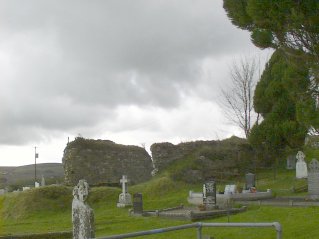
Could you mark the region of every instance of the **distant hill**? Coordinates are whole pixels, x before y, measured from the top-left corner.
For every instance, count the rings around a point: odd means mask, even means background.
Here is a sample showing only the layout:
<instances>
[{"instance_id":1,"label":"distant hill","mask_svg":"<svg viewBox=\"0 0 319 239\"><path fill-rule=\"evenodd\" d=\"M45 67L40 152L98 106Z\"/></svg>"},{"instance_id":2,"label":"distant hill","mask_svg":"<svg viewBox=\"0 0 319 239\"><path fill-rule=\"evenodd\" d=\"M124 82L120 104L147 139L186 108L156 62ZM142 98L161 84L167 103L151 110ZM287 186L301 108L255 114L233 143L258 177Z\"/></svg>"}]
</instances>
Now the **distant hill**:
<instances>
[{"instance_id":1,"label":"distant hill","mask_svg":"<svg viewBox=\"0 0 319 239\"><path fill-rule=\"evenodd\" d=\"M23 186L34 185L34 164L30 165L14 167L0 167L0 188L4 188L11 185L21 185ZM42 164L37 164L37 182L41 182L42 175L43 175L47 184L62 183L64 179L64 174L63 167L61 163L46 163Z\"/></svg>"}]
</instances>

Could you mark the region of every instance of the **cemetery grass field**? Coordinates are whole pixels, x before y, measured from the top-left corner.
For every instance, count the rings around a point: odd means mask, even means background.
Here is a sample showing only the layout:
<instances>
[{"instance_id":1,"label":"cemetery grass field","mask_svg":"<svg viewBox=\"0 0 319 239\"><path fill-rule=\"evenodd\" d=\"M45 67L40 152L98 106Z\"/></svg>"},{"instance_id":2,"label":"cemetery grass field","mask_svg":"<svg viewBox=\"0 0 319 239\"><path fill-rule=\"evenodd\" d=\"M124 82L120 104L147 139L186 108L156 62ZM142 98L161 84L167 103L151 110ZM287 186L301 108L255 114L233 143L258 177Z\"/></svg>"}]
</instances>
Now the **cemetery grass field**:
<instances>
[{"instance_id":1,"label":"cemetery grass field","mask_svg":"<svg viewBox=\"0 0 319 239\"><path fill-rule=\"evenodd\" d=\"M71 217L72 188L61 186L48 186L18 193L11 193L0 197L0 235L55 232L72 230ZM187 221L148 217L129 216L127 208L117 208L116 205L121 188L100 187L92 188L88 203L94 210L97 237L172 226L177 225L191 223ZM318 238L319 229L317 225L319 214L319 207L282 207L260 206L249 206L246 212L229 216L229 222L272 222L277 221L281 223L283 228L283 238ZM188 190L202 191L202 185L189 185L179 182L174 182L167 176L161 175L146 183L129 187L130 193L143 192L144 211L178 206L182 203L187 206ZM293 193L291 188L301 186L306 182L294 180L294 171L281 170L277 172L275 179L273 171L258 172L257 185L260 190L271 188L277 196L285 195L305 195L305 192ZM203 228L203 235L209 235L219 239L234 238L238 239L255 238L261 239L276 238L275 229L254 229L234 228L230 229L216 228ZM196 229L190 229L167 233L144 237L145 238L196 238ZM228 216L204 221L207 222L228 222ZM242 182L232 182L238 184ZM222 188L223 184L218 186Z\"/></svg>"}]
</instances>

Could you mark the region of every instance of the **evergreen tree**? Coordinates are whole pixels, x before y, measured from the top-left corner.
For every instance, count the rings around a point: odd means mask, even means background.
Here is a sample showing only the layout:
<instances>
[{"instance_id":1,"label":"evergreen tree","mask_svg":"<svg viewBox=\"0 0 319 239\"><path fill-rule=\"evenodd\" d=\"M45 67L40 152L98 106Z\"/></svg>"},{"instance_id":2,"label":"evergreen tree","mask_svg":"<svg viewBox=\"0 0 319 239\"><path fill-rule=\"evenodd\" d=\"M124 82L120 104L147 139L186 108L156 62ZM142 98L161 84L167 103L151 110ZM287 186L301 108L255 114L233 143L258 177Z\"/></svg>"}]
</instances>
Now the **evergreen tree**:
<instances>
[{"instance_id":1,"label":"evergreen tree","mask_svg":"<svg viewBox=\"0 0 319 239\"><path fill-rule=\"evenodd\" d=\"M270 48L277 49L264 71L255 91L254 104L255 111L263 116L264 120L261 124L253 126L250 137L250 142L255 145L264 145L275 150L286 146L297 147L302 144L305 136L309 129L319 134L319 111L318 107L319 89L319 0L284 0L280 1L274 0L224 0L224 8L233 24L240 28L251 32L251 41L260 48Z\"/></svg>"},{"instance_id":2,"label":"evergreen tree","mask_svg":"<svg viewBox=\"0 0 319 239\"><path fill-rule=\"evenodd\" d=\"M300 66L296 67L286 56L282 51L277 50L272 56L265 69L256 87L254 98L254 103L255 111L263 116L264 120L258 125L256 124L252 129L251 134L249 139L252 145L256 147L266 147L274 151L282 149L287 146L291 148L299 148L303 143L308 130L308 126L305 122L298 120L299 105L308 102L313 102L311 95L307 90L309 87L309 73L307 69Z\"/></svg>"},{"instance_id":3,"label":"evergreen tree","mask_svg":"<svg viewBox=\"0 0 319 239\"><path fill-rule=\"evenodd\" d=\"M309 68L312 69L312 73L318 83L319 79L318 75L319 61L319 0L304 0L300 1L294 0L266 0L224 0L224 7L232 23L242 29L250 30L252 42L257 46L263 48L271 47L276 49L280 48L290 55L297 58L301 58L307 63Z\"/></svg>"}]
</instances>

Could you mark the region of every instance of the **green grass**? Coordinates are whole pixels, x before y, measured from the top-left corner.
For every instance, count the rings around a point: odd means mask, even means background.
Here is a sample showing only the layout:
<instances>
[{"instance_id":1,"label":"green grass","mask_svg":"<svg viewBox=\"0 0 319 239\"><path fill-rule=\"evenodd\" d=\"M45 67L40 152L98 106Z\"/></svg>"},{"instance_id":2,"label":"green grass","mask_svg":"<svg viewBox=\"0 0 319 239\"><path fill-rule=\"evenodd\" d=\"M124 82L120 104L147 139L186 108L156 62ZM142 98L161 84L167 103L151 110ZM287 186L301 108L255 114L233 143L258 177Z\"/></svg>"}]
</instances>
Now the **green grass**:
<instances>
[{"instance_id":1,"label":"green grass","mask_svg":"<svg viewBox=\"0 0 319 239\"><path fill-rule=\"evenodd\" d=\"M0 235L32 233L39 233L59 231L68 231L72 230L71 214L72 188L60 186L50 186L19 193L8 194L0 197ZM165 227L190 223L186 221L149 217L143 217L129 216L127 208L117 208L116 203L121 189L108 187L92 188L89 199L89 203L94 210L96 226L96 233L97 237ZM230 216L229 221L234 222L270 222L279 221L283 227L283 238L296 238L301 239L316 238L319 233L317 223L319 215L319 208L315 207L301 208L291 207L250 206L246 212ZM180 182L173 182L168 176L162 175L154 178L149 182L129 187L130 193L139 192L143 193L144 209L146 210L177 206L182 203L187 205L188 190L201 191L202 185L190 185ZM258 187L263 189L272 188L277 195L303 195L301 194L294 194L289 190L292 186L303 182L295 181L294 171L279 170L275 180L271 171L258 172ZM205 228L202 233L220 239L227 239L234 238L239 239L250 238L257 239L276 238L274 229L234 228ZM167 233L144 237L145 238L196 238L196 229L190 229ZM212 220L205 220L209 222L228 222L227 216Z\"/></svg>"}]
</instances>

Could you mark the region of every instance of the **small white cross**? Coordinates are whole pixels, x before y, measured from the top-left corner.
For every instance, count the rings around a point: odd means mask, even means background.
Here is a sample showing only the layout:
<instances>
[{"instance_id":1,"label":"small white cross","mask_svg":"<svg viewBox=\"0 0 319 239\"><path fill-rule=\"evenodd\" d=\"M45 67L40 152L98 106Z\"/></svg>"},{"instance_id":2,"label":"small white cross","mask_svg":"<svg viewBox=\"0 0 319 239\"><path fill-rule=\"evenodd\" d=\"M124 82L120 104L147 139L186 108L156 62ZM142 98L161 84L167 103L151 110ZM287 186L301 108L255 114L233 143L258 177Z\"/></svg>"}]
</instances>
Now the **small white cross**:
<instances>
[{"instance_id":1,"label":"small white cross","mask_svg":"<svg viewBox=\"0 0 319 239\"><path fill-rule=\"evenodd\" d=\"M120 183L122 183L122 192L123 194L127 193L126 184L124 184L128 182L127 176L125 174L124 176L123 174L122 179L120 179Z\"/></svg>"}]
</instances>

